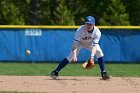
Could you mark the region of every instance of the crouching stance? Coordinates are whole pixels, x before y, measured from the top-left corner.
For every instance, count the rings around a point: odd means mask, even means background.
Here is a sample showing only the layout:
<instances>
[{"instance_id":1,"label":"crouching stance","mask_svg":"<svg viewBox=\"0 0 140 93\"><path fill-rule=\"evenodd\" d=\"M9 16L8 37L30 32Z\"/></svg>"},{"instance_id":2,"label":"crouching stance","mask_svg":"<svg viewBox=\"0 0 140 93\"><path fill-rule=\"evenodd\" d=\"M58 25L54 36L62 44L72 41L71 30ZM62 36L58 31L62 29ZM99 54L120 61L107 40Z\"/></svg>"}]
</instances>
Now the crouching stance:
<instances>
[{"instance_id":1,"label":"crouching stance","mask_svg":"<svg viewBox=\"0 0 140 93\"><path fill-rule=\"evenodd\" d=\"M58 75L59 71L63 68L70 62L76 62L77 60L77 56L81 48L84 48L90 51L91 52L91 56L90 56L89 60L93 60L94 63L94 56L96 55L97 59L98 57L98 62L101 72L101 76L103 80L107 80L111 78L110 77L107 73L105 69L105 65L103 57L104 56L102 51L98 43L100 39L101 35L101 33L99 29L95 26L95 21L94 17L90 16L87 16L85 19L84 25L83 25L77 29L77 30L74 37L73 42L72 48L70 53L69 56L68 56L64 59L62 61L54 71L52 71L51 76L54 79L58 79ZM86 64L85 67L83 64L83 68L84 67L86 68Z\"/></svg>"}]
</instances>

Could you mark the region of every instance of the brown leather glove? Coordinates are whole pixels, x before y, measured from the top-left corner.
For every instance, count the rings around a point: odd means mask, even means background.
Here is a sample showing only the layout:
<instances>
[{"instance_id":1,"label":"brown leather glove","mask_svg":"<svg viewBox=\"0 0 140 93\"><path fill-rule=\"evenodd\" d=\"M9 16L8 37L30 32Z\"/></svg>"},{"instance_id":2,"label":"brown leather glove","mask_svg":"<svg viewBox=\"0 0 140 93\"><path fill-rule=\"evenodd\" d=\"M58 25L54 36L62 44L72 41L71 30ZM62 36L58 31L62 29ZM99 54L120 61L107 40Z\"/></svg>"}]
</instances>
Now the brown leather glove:
<instances>
[{"instance_id":1,"label":"brown leather glove","mask_svg":"<svg viewBox=\"0 0 140 93\"><path fill-rule=\"evenodd\" d=\"M92 69L94 66L94 62L93 58L88 59L84 64L83 62L82 66L85 70L86 69Z\"/></svg>"}]
</instances>

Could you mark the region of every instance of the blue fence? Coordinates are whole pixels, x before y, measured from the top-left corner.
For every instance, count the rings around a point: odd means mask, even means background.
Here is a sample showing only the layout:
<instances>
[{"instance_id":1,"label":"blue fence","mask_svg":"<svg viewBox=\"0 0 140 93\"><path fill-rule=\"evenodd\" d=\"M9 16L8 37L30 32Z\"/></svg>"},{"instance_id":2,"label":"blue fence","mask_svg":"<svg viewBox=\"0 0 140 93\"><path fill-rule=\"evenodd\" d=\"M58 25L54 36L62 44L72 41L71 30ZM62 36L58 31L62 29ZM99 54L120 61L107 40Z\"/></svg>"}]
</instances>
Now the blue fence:
<instances>
[{"instance_id":1,"label":"blue fence","mask_svg":"<svg viewBox=\"0 0 140 93\"><path fill-rule=\"evenodd\" d=\"M74 34L76 29L48 29L44 28L40 29L36 28L37 29L30 28L32 29L19 29L21 28L15 29L9 29L4 28L3 30L1 27L0 32L0 61L60 61L70 53L68 52L70 52ZM109 61L134 62L139 62L140 60L140 29L117 29L113 28L115 29L100 29L102 33L102 36L100 41L100 45L104 53L105 57L105 61ZM78 60L80 61L84 61L88 59L90 55L90 53L86 50L84 49L83 48L78 56ZM31 54L30 55L26 55L26 50L30 50Z\"/></svg>"}]
</instances>

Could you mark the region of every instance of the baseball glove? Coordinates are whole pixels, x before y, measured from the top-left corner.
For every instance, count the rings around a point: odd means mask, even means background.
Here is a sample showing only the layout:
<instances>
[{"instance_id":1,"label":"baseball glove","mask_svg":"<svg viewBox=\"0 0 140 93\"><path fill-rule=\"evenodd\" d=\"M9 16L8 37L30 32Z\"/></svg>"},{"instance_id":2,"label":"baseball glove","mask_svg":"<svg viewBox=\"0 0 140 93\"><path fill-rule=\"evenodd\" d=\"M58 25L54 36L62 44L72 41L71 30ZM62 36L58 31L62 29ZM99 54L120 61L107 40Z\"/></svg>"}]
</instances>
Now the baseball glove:
<instances>
[{"instance_id":1,"label":"baseball glove","mask_svg":"<svg viewBox=\"0 0 140 93\"><path fill-rule=\"evenodd\" d=\"M94 62L93 58L88 59L84 64L83 62L82 66L85 70L86 69L92 69L94 66Z\"/></svg>"}]
</instances>

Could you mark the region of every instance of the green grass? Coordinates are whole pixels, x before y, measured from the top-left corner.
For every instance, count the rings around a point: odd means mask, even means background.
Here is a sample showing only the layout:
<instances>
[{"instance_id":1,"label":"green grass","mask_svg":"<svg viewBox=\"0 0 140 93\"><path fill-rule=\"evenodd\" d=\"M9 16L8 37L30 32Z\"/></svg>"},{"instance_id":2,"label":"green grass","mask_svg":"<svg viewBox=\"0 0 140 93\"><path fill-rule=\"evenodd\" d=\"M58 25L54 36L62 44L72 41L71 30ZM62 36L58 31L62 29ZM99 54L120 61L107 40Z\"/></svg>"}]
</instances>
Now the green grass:
<instances>
[{"instance_id":1,"label":"green grass","mask_svg":"<svg viewBox=\"0 0 140 93\"><path fill-rule=\"evenodd\" d=\"M32 63L34 64L30 63L0 63L0 75L8 75L25 76L49 76L52 70L54 70L57 66L59 64L55 63ZM140 77L140 64L106 64L106 68L110 75L118 77L125 77L123 76L130 77ZM83 69L81 65L83 64L79 63L72 63L74 64L69 64L61 71L59 75L66 76L100 76L100 70L98 64L95 64L95 65L94 69Z\"/></svg>"}]
</instances>

